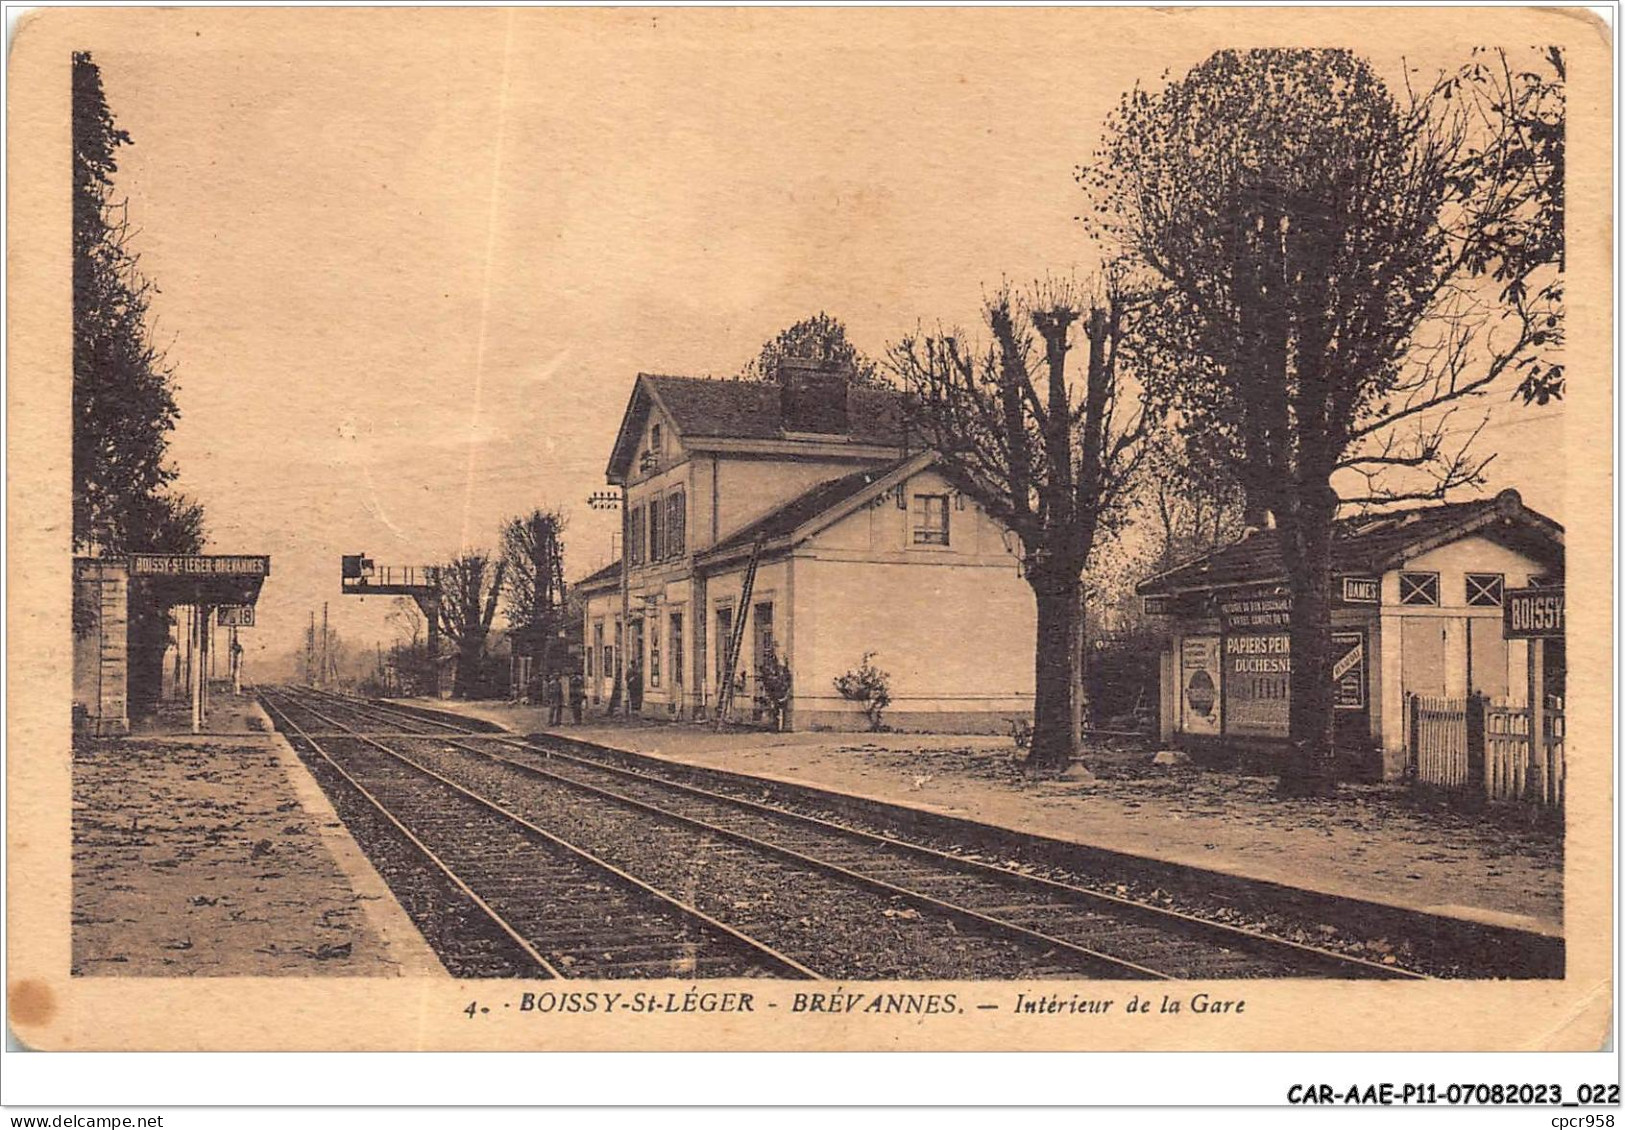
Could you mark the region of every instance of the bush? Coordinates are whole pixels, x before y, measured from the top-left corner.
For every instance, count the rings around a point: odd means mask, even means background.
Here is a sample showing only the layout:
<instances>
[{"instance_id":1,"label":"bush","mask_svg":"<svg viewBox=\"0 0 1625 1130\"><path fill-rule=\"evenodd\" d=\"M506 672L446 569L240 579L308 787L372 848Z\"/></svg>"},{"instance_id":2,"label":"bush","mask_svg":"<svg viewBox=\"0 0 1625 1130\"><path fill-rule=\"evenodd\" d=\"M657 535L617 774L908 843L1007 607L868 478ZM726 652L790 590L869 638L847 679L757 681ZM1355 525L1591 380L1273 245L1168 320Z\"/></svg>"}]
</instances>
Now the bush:
<instances>
[{"instance_id":1,"label":"bush","mask_svg":"<svg viewBox=\"0 0 1625 1130\"><path fill-rule=\"evenodd\" d=\"M870 733L882 730L882 712L892 702L889 690L889 673L874 666L871 661L877 653L865 652L858 667L847 672L833 680L834 687L843 698L860 703L869 723Z\"/></svg>"},{"instance_id":2,"label":"bush","mask_svg":"<svg viewBox=\"0 0 1625 1130\"><path fill-rule=\"evenodd\" d=\"M775 647L770 646L762 657L758 676L760 692L763 703L772 714L775 731L783 729L785 713L791 695L792 679L790 668L782 662Z\"/></svg>"}]
</instances>

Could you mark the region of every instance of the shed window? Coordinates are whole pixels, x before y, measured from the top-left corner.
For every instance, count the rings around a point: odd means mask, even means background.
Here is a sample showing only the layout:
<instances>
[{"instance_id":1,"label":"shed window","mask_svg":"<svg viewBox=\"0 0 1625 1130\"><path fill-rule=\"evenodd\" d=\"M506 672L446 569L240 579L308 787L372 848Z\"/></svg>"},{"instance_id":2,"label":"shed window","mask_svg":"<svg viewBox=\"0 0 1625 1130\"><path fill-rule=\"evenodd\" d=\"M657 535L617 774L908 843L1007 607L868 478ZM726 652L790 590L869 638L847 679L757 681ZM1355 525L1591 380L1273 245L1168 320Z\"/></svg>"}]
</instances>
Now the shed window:
<instances>
[{"instance_id":1,"label":"shed window","mask_svg":"<svg viewBox=\"0 0 1625 1130\"><path fill-rule=\"evenodd\" d=\"M1466 604L1471 607L1502 607L1504 594L1504 578L1503 574L1469 573L1466 577L1465 586Z\"/></svg>"},{"instance_id":2,"label":"shed window","mask_svg":"<svg viewBox=\"0 0 1625 1130\"><path fill-rule=\"evenodd\" d=\"M912 544L948 546L949 542L949 518L948 495L914 495Z\"/></svg>"},{"instance_id":3,"label":"shed window","mask_svg":"<svg viewBox=\"0 0 1625 1130\"><path fill-rule=\"evenodd\" d=\"M1439 602L1439 577L1438 573L1402 572L1399 578L1399 595L1401 605L1422 606L1437 606Z\"/></svg>"}]
</instances>

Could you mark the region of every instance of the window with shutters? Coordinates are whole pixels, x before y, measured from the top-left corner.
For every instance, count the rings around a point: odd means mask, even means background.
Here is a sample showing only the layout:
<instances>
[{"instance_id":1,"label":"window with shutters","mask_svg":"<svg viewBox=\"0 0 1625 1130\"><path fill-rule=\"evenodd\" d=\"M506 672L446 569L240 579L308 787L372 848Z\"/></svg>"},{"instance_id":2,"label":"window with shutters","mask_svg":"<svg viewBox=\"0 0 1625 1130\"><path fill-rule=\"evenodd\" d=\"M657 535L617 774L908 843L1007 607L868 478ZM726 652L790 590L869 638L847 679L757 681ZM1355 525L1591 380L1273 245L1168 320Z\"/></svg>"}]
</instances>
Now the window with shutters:
<instances>
[{"instance_id":1,"label":"window with shutters","mask_svg":"<svg viewBox=\"0 0 1625 1130\"><path fill-rule=\"evenodd\" d=\"M628 559L630 564L635 565L641 564L644 559L645 537L645 509L641 504L631 510L628 522Z\"/></svg>"},{"instance_id":2,"label":"window with shutters","mask_svg":"<svg viewBox=\"0 0 1625 1130\"><path fill-rule=\"evenodd\" d=\"M661 561L665 555L663 500L657 497L649 502L649 526L648 555L651 562Z\"/></svg>"},{"instance_id":3,"label":"window with shutters","mask_svg":"<svg viewBox=\"0 0 1625 1130\"><path fill-rule=\"evenodd\" d=\"M675 687L681 687L684 682L684 648L683 613L673 612L669 616L671 684Z\"/></svg>"},{"instance_id":4,"label":"window with shutters","mask_svg":"<svg viewBox=\"0 0 1625 1130\"><path fill-rule=\"evenodd\" d=\"M913 499L913 545L949 546L949 518L948 495L915 495Z\"/></svg>"},{"instance_id":5,"label":"window with shutters","mask_svg":"<svg viewBox=\"0 0 1625 1130\"><path fill-rule=\"evenodd\" d=\"M659 688L661 677L661 633L657 622L652 625L653 629L649 634L649 662L648 685L653 688Z\"/></svg>"},{"instance_id":6,"label":"window with shutters","mask_svg":"<svg viewBox=\"0 0 1625 1130\"><path fill-rule=\"evenodd\" d=\"M686 553L686 494L681 490L675 490L666 497L666 546L665 557L670 558L680 558Z\"/></svg>"}]
</instances>

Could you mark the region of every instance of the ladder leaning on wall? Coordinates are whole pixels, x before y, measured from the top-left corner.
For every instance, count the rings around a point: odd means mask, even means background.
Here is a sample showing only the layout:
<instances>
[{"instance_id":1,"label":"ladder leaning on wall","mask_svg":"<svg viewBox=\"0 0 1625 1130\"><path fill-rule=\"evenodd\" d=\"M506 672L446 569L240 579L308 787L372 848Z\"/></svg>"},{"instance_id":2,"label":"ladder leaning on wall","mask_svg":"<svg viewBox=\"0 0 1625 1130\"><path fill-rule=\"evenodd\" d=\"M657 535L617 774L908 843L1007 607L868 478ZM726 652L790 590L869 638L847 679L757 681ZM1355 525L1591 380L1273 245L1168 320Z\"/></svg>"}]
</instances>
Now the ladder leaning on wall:
<instances>
[{"instance_id":1,"label":"ladder leaning on wall","mask_svg":"<svg viewBox=\"0 0 1625 1130\"><path fill-rule=\"evenodd\" d=\"M726 725L732 708L735 690L735 674L738 668L741 650L764 538L758 537L754 542L743 580L739 609L731 628L726 657L725 675L719 690L715 724L719 731Z\"/></svg>"}]
</instances>

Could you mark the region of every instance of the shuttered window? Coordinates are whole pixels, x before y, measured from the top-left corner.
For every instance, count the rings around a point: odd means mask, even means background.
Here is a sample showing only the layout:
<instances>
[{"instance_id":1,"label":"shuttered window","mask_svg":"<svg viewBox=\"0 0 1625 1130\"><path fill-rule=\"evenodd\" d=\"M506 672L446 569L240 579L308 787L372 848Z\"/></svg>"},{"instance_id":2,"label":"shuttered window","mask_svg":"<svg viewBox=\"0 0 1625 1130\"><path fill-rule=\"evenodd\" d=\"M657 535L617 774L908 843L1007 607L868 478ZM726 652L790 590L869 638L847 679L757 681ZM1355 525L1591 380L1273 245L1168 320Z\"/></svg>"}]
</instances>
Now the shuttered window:
<instances>
[{"instance_id":1,"label":"shuttered window","mask_svg":"<svg viewBox=\"0 0 1625 1130\"><path fill-rule=\"evenodd\" d=\"M944 495L915 495L913 499L913 544L945 546L949 545L949 520L948 497Z\"/></svg>"},{"instance_id":2,"label":"shuttered window","mask_svg":"<svg viewBox=\"0 0 1625 1130\"><path fill-rule=\"evenodd\" d=\"M631 510L628 525L628 561L634 565L640 564L644 561L645 538L645 508L640 505Z\"/></svg>"},{"instance_id":3,"label":"shuttered window","mask_svg":"<svg viewBox=\"0 0 1625 1130\"><path fill-rule=\"evenodd\" d=\"M676 490L666 497L666 544L665 557L670 558L680 558L686 553L686 497L684 491Z\"/></svg>"}]
</instances>

